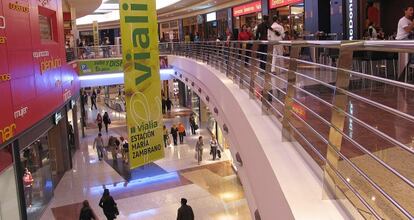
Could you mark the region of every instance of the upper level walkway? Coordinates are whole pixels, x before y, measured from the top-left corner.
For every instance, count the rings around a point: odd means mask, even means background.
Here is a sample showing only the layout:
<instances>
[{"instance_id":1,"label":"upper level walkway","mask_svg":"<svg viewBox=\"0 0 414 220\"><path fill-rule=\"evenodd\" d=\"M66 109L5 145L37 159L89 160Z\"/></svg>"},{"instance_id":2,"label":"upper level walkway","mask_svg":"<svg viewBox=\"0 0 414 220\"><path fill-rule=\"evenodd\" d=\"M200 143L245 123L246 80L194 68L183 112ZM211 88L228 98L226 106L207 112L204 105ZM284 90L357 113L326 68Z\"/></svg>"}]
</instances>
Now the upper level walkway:
<instances>
[{"instance_id":1,"label":"upper level walkway","mask_svg":"<svg viewBox=\"0 0 414 220\"><path fill-rule=\"evenodd\" d=\"M161 54L168 55L169 64L176 72L175 77L190 86L213 109L220 124L234 147L232 151L239 159L239 175L243 184L252 215L257 211L265 220L277 213L285 219L294 218L305 219L311 216L320 219L359 217L381 219L413 219L414 208L411 200L414 196L414 164L411 132L414 120L413 104L411 98L414 86L409 84L411 67L404 69L404 55L414 49L413 42L384 41L362 42L317 41L291 42L224 42L168 43L159 45Z\"/></svg>"}]
</instances>

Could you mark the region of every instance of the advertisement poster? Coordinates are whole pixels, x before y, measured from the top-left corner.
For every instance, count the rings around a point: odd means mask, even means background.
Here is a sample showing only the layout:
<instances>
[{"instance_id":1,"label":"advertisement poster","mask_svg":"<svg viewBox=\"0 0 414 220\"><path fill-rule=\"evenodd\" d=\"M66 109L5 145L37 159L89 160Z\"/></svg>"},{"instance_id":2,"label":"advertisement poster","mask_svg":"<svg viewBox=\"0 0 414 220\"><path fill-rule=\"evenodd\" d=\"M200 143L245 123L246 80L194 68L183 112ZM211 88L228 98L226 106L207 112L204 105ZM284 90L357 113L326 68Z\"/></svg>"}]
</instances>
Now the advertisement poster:
<instances>
[{"instance_id":1,"label":"advertisement poster","mask_svg":"<svg viewBox=\"0 0 414 220\"><path fill-rule=\"evenodd\" d=\"M102 60L80 60L78 64L79 68L79 73L80 75L84 75L98 73L115 73L123 72L122 59L104 59Z\"/></svg>"},{"instance_id":2,"label":"advertisement poster","mask_svg":"<svg viewBox=\"0 0 414 220\"><path fill-rule=\"evenodd\" d=\"M129 154L130 168L133 169L164 157L162 112L161 111L161 87L159 70L160 66L159 62L158 41L158 31L155 1L151 0L120 0L120 20L123 49L123 59L125 79L125 89L127 109L127 125L129 137Z\"/></svg>"}]
</instances>

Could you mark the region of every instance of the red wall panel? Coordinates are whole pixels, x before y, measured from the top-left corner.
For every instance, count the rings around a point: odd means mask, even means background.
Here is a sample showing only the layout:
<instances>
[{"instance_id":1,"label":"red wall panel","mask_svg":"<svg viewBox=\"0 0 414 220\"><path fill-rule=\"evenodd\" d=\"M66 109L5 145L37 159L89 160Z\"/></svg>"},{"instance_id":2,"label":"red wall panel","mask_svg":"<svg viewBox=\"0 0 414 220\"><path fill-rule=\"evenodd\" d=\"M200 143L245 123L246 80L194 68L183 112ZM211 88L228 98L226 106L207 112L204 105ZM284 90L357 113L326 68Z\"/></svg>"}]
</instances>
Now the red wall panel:
<instances>
[{"instance_id":1,"label":"red wall panel","mask_svg":"<svg viewBox=\"0 0 414 220\"><path fill-rule=\"evenodd\" d=\"M72 67L66 64L65 60L64 37L62 8L60 0L43 1L33 0L0 0L0 16L4 16L6 21L6 28L2 29L0 20L0 37L6 37L6 43L0 43L0 92L1 96L0 109L2 115L0 119L0 145L7 141L2 135L4 130L12 131L12 136L15 136L29 128L44 118L52 113L65 102L64 93L68 91L72 95L76 94L79 89L79 82L76 74ZM41 40L40 34L39 15L39 11L44 15L46 14L52 22L51 31L53 34L53 40ZM2 75L10 76L10 80L1 80ZM13 4L23 7L13 7ZM47 68L41 71L42 66ZM53 63L57 65L46 65Z\"/></svg>"}]
</instances>

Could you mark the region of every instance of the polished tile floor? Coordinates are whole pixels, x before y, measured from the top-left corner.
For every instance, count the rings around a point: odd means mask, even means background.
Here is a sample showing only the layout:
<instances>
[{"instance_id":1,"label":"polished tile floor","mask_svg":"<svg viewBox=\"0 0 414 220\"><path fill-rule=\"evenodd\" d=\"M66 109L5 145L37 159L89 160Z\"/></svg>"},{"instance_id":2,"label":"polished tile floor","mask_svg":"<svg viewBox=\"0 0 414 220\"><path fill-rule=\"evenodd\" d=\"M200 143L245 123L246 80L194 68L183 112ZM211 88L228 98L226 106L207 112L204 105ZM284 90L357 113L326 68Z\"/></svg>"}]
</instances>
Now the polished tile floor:
<instances>
[{"instance_id":1,"label":"polished tile floor","mask_svg":"<svg viewBox=\"0 0 414 220\"><path fill-rule=\"evenodd\" d=\"M199 166L194 158L194 146L198 135L203 135L208 141L209 137L207 129L200 129L197 135L185 137L184 145L170 146L165 150L165 158L135 170L128 174L127 168L120 158L114 161L109 152L104 162L97 159L96 151L92 149L92 144L97 132L97 128L92 119L96 117L97 111L88 110L89 120L85 138L82 138L80 150L76 152L73 158L73 170L67 172L55 189L53 198L41 219L56 219L63 220L78 219L82 201L88 199L94 211L100 219L105 219L102 210L97 206L104 188L108 188L116 201L120 210L119 219L175 219L177 210L180 205L180 198L184 197L188 199L188 204L193 207L196 219L216 219L221 220L250 219L250 212L240 183L230 164L227 154L223 153L221 160L212 161L209 150L204 150L203 161ZM126 136L125 118L124 114L110 112L106 107L98 105L99 111L109 111L113 122L110 126L109 133L104 135L105 142L110 135L118 136L122 135ZM182 120L188 128L188 111L182 109L174 111L165 121L167 127Z\"/></svg>"}]
</instances>

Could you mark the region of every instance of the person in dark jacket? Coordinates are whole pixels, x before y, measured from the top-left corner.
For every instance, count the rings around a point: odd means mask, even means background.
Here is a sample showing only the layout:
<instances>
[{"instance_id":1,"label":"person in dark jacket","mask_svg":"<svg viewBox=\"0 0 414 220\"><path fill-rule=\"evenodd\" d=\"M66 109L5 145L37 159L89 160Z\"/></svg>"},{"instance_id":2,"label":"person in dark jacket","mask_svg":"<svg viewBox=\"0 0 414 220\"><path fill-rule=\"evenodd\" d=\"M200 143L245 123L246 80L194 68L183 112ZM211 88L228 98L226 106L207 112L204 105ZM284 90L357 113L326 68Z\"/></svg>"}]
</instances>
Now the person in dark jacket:
<instances>
[{"instance_id":1,"label":"person in dark jacket","mask_svg":"<svg viewBox=\"0 0 414 220\"><path fill-rule=\"evenodd\" d=\"M192 209L190 205L189 207L187 204L187 199L183 198L181 198L181 206L178 210L177 216L177 220L194 220L194 214Z\"/></svg>"},{"instance_id":2,"label":"person in dark jacket","mask_svg":"<svg viewBox=\"0 0 414 220\"><path fill-rule=\"evenodd\" d=\"M94 106L96 110L97 108L96 102L97 96L97 95L95 91L94 89L90 98L91 100L91 109L92 111Z\"/></svg>"},{"instance_id":3,"label":"person in dark jacket","mask_svg":"<svg viewBox=\"0 0 414 220\"><path fill-rule=\"evenodd\" d=\"M106 111L103 116L103 121L105 126L106 132L107 134L108 132L108 125L111 124L111 118L110 120L109 115Z\"/></svg>"},{"instance_id":4,"label":"person in dark jacket","mask_svg":"<svg viewBox=\"0 0 414 220\"><path fill-rule=\"evenodd\" d=\"M95 214L93 210L91 208L89 204L88 200L84 200L83 202L83 206L80 212L79 220L96 220L98 219Z\"/></svg>"},{"instance_id":5,"label":"person in dark jacket","mask_svg":"<svg viewBox=\"0 0 414 220\"><path fill-rule=\"evenodd\" d=\"M171 102L170 98L167 98L166 102L165 105L166 103L167 112L170 113L171 112L172 104L172 100Z\"/></svg>"},{"instance_id":6,"label":"person in dark jacket","mask_svg":"<svg viewBox=\"0 0 414 220\"><path fill-rule=\"evenodd\" d=\"M193 115L191 115L189 119L189 122L191 130L192 135L195 135L196 133L197 128L196 130L196 124L195 119Z\"/></svg>"},{"instance_id":7,"label":"person in dark jacket","mask_svg":"<svg viewBox=\"0 0 414 220\"><path fill-rule=\"evenodd\" d=\"M110 194L108 189L105 189L102 197L100 200L99 205L103 210L104 214L108 220L112 220L116 218L116 215L119 215L119 211L118 210L117 205L114 200Z\"/></svg>"},{"instance_id":8,"label":"person in dark jacket","mask_svg":"<svg viewBox=\"0 0 414 220\"><path fill-rule=\"evenodd\" d=\"M256 40L261 40L263 41L268 40L268 31L271 27L269 20L269 16L267 15L263 15L263 22L258 25L256 33ZM266 67L267 55L262 53L267 53L267 45L265 44L260 44L258 50L260 53L261 54L258 54L261 61L260 64L260 68L264 71Z\"/></svg>"},{"instance_id":9,"label":"person in dark jacket","mask_svg":"<svg viewBox=\"0 0 414 220\"><path fill-rule=\"evenodd\" d=\"M173 124L170 130L170 132L173 138L174 146L178 145L177 144L177 141L178 129L175 124Z\"/></svg>"}]
</instances>

